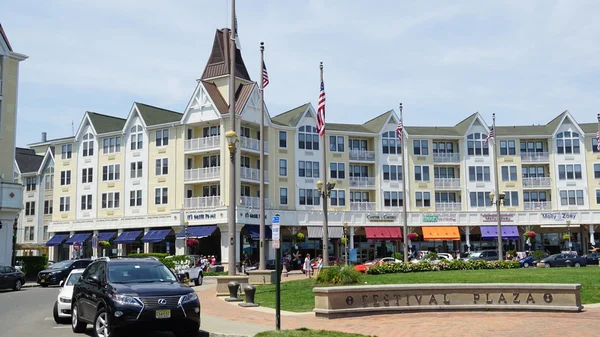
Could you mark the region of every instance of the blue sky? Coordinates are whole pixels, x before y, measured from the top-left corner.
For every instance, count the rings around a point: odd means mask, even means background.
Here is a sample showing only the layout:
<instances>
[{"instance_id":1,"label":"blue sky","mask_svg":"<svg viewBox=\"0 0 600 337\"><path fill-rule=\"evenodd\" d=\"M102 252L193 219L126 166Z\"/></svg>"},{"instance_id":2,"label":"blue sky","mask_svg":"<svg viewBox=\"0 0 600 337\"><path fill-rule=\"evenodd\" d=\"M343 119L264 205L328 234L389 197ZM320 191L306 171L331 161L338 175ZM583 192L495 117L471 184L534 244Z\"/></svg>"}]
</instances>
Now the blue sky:
<instances>
[{"instance_id":1,"label":"blue sky","mask_svg":"<svg viewBox=\"0 0 600 337\"><path fill-rule=\"evenodd\" d=\"M505 125L546 123L567 108L579 122L593 122L600 109L600 20L600 1L465 1L452 3L447 1L401 1L317 0L295 1L267 0L255 1L237 0L237 9L243 57L253 79L259 78L259 41L267 43L265 57L271 81L264 96L272 116L309 101L316 105L319 87L319 62L324 61L328 122L363 122L403 103L405 125L452 125L478 110L490 125L493 111L498 115L497 123ZM16 52L27 54L30 58L21 64L17 145L22 146L39 140L42 130L53 139L71 135L71 120L78 126L86 110L126 117L134 100L178 111L184 110L211 50L215 29L228 26L228 0L163 1L147 0L129 0L77 1L73 0L33 1L9 0L3 3L0 19Z\"/></svg>"}]
</instances>

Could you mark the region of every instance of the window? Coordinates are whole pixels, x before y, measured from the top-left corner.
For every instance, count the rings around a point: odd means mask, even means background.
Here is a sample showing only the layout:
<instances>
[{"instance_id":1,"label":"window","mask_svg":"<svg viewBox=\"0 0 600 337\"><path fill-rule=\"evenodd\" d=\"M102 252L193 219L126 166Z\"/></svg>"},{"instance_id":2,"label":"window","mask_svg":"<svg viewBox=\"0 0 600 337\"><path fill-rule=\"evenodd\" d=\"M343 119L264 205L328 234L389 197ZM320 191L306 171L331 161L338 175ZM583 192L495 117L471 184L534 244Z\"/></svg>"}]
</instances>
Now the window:
<instances>
[{"instance_id":1,"label":"window","mask_svg":"<svg viewBox=\"0 0 600 337\"><path fill-rule=\"evenodd\" d=\"M524 190L523 195L524 202L544 202L548 201L547 198L547 192L543 191L525 191Z\"/></svg>"},{"instance_id":2,"label":"window","mask_svg":"<svg viewBox=\"0 0 600 337\"><path fill-rule=\"evenodd\" d=\"M456 197L456 193L454 192L436 192L435 195L435 202L438 203L452 203L459 202L461 201L456 201L460 199Z\"/></svg>"},{"instance_id":3,"label":"window","mask_svg":"<svg viewBox=\"0 0 600 337\"><path fill-rule=\"evenodd\" d=\"M504 191L505 195L504 204L504 206L511 207L515 207L519 206L518 191Z\"/></svg>"},{"instance_id":4,"label":"window","mask_svg":"<svg viewBox=\"0 0 600 337\"><path fill-rule=\"evenodd\" d=\"M82 195L81 198L81 210L91 210L92 208L92 195Z\"/></svg>"},{"instance_id":5,"label":"window","mask_svg":"<svg viewBox=\"0 0 600 337\"><path fill-rule=\"evenodd\" d=\"M522 166L522 175L525 179L526 178L547 177L546 170L543 166Z\"/></svg>"},{"instance_id":6,"label":"window","mask_svg":"<svg viewBox=\"0 0 600 337\"><path fill-rule=\"evenodd\" d=\"M301 189L303 188L299 189L299 205L316 205L314 206L320 205L320 196L317 189Z\"/></svg>"},{"instance_id":7,"label":"window","mask_svg":"<svg viewBox=\"0 0 600 337\"><path fill-rule=\"evenodd\" d=\"M53 200L45 200L44 203L44 215L49 215L53 214Z\"/></svg>"},{"instance_id":8,"label":"window","mask_svg":"<svg viewBox=\"0 0 600 337\"><path fill-rule=\"evenodd\" d=\"M600 164L594 164L594 177L595 179L599 179L600 177Z\"/></svg>"},{"instance_id":9,"label":"window","mask_svg":"<svg viewBox=\"0 0 600 337\"><path fill-rule=\"evenodd\" d=\"M82 156L84 157L93 156L94 152L94 142L92 133L88 133L83 136L83 140L82 149L83 147L82 153L83 151Z\"/></svg>"},{"instance_id":10,"label":"window","mask_svg":"<svg viewBox=\"0 0 600 337\"><path fill-rule=\"evenodd\" d=\"M520 149L521 153L540 153L544 152L544 145L542 141L530 141L524 142L526 141L521 141L520 144Z\"/></svg>"},{"instance_id":11,"label":"window","mask_svg":"<svg viewBox=\"0 0 600 337\"><path fill-rule=\"evenodd\" d=\"M315 150L319 150L319 136L314 126L307 125L299 127L298 140L298 148L300 149Z\"/></svg>"},{"instance_id":12,"label":"window","mask_svg":"<svg viewBox=\"0 0 600 337\"><path fill-rule=\"evenodd\" d=\"M131 191L130 192L130 207L142 206L142 190L133 190Z\"/></svg>"},{"instance_id":13,"label":"window","mask_svg":"<svg viewBox=\"0 0 600 337\"><path fill-rule=\"evenodd\" d=\"M218 126L211 126L209 127L204 127L203 130L203 137L210 137L219 136L220 134L220 127Z\"/></svg>"},{"instance_id":14,"label":"window","mask_svg":"<svg viewBox=\"0 0 600 337\"><path fill-rule=\"evenodd\" d=\"M558 154L580 154L580 141L579 137L580 137L579 133L575 132L567 131L556 134L557 150Z\"/></svg>"},{"instance_id":15,"label":"window","mask_svg":"<svg viewBox=\"0 0 600 337\"><path fill-rule=\"evenodd\" d=\"M299 177L314 178L318 178L319 176L319 169L320 163L315 161L316 162L308 161L299 161L298 163Z\"/></svg>"},{"instance_id":16,"label":"window","mask_svg":"<svg viewBox=\"0 0 600 337\"><path fill-rule=\"evenodd\" d=\"M250 168L250 158L247 156L241 156L240 159L240 163L241 167Z\"/></svg>"},{"instance_id":17,"label":"window","mask_svg":"<svg viewBox=\"0 0 600 337\"><path fill-rule=\"evenodd\" d=\"M285 177L286 175L287 177L287 160L285 159L280 159L279 162L279 176Z\"/></svg>"},{"instance_id":18,"label":"window","mask_svg":"<svg viewBox=\"0 0 600 337\"><path fill-rule=\"evenodd\" d=\"M162 146L168 146L169 142L169 131L168 129L164 129L162 130L157 130L155 134L156 135L155 140L156 138L156 145L157 147Z\"/></svg>"},{"instance_id":19,"label":"window","mask_svg":"<svg viewBox=\"0 0 600 337\"><path fill-rule=\"evenodd\" d=\"M330 136L329 139L330 143L329 144L331 153L332 152L344 152L344 137L342 136Z\"/></svg>"},{"instance_id":20,"label":"window","mask_svg":"<svg viewBox=\"0 0 600 337\"><path fill-rule=\"evenodd\" d=\"M35 215L35 202L26 202L25 209L25 215L27 216L31 216Z\"/></svg>"},{"instance_id":21,"label":"window","mask_svg":"<svg viewBox=\"0 0 600 337\"><path fill-rule=\"evenodd\" d=\"M120 180L120 164L111 164L113 165L109 165L103 166L103 173L102 180L105 181L111 181Z\"/></svg>"},{"instance_id":22,"label":"window","mask_svg":"<svg viewBox=\"0 0 600 337\"><path fill-rule=\"evenodd\" d=\"M45 188L46 190L50 190L53 189L54 183L54 167L48 167L45 171Z\"/></svg>"},{"instance_id":23,"label":"window","mask_svg":"<svg viewBox=\"0 0 600 337\"><path fill-rule=\"evenodd\" d=\"M455 178L455 168L451 167L441 167L435 166L434 169L434 178L442 178L446 179L450 178Z\"/></svg>"},{"instance_id":24,"label":"window","mask_svg":"<svg viewBox=\"0 0 600 337\"><path fill-rule=\"evenodd\" d=\"M516 155L516 143L513 139L508 141L500 141L500 155Z\"/></svg>"},{"instance_id":25,"label":"window","mask_svg":"<svg viewBox=\"0 0 600 337\"><path fill-rule=\"evenodd\" d=\"M59 211L62 212L69 212L70 210L70 196L65 196L67 197L60 197L59 201L60 201Z\"/></svg>"},{"instance_id":26,"label":"window","mask_svg":"<svg viewBox=\"0 0 600 337\"><path fill-rule=\"evenodd\" d=\"M92 183L93 181L93 168L86 168L82 169L82 183Z\"/></svg>"},{"instance_id":27,"label":"window","mask_svg":"<svg viewBox=\"0 0 600 337\"><path fill-rule=\"evenodd\" d=\"M431 205L430 192L415 192L415 197L416 207L431 207Z\"/></svg>"},{"instance_id":28,"label":"window","mask_svg":"<svg viewBox=\"0 0 600 337\"><path fill-rule=\"evenodd\" d=\"M279 131L279 147L282 148L287 148L287 132L285 131Z\"/></svg>"},{"instance_id":29,"label":"window","mask_svg":"<svg viewBox=\"0 0 600 337\"><path fill-rule=\"evenodd\" d=\"M142 176L142 169L143 165L141 161L137 162L132 162L130 166L130 178L141 178Z\"/></svg>"},{"instance_id":30,"label":"window","mask_svg":"<svg viewBox=\"0 0 600 337\"><path fill-rule=\"evenodd\" d=\"M65 160L66 159L71 159L72 157L72 144L65 144L61 146L61 159Z\"/></svg>"},{"instance_id":31,"label":"window","mask_svg":"<svg viewBox=\"0 0 600 337\"><path fill-rule=\"evenodd\" d=\"M220 196L220 185L211 185L207 186L203 186L203 191L202 196L205 197L216 196ZM247 186L246 186L246 187L250 188ZM249 195L249 190L248 193Z\"/></svg>"},{"instance_id":32,"label":"window","mask_svg":"<svg viewBox=\"0 0 600 337\"><path fill-rule=\"evenodd\" d=\"M345 179L345 164L343 163L330 163L330 178L333 179Z\"/></svg>"},{"instance_id":33,"label":"window","mask_svg":"<svg viewBox=\"0 0 600 337\"><path fill-rule=\"evenodd\" d=\"M203 168L212 167L219 167L220 165L220 155L212 155L210 156L204 156L202 159L202 166ZM249 167L249 157L247 161ZM244 156L243 156L241 157L248 158Z\"/></svg>"},{"instance_id":34,"label":"window","mask_svg":"<svg viewBox=\"0 0 600 337\"><path fill-rule=\"evenodd\" d=\"M246 185L242 185L241 188L241 196L245 196L250 197L251 195L250 190L250 186Z\"/></svg>"},{"instance_id":35,"label":"window","mask_svg":"<svg viewBox=\"0 0 600 337\"><path fill-rule=\"evenodd\" d=\"M363 139L349 139L349 150L355 152L361 152L368 151L368 144L367 140Z\"/></svg>"},{"instance_id":36,"label":"window","mask_svg":"<svg viewBox=\"0 0 600 337\"><path fill-rule=\"evenodd\" d=\"M333 206L345 206L346 204L345 190L332 190L330 196L330 205Z\"/></svg>"},{"instance_id":37,"label":"window","mask_svg":"<svg viewBox=\"0 0 600 337\"><path fill-rule=\"evenodd\" d=\"M288 203L288 189L286 188L280 188L280 204L283 205L287 205Z\"/></svg>"},{"instance_id":38,"label":"window","mask_svg":"<svg viewBox=\"0 0 600 337\"><path fill-rule=\"evenodd\" d=\"M596 189L596 204L600 204L600 189Z\"/></svg>"},{"instance_id":39,"label":"window","mask_svg":"<svg viewBox=\"0 0 600 337\"><path fill-rule=\"evenodd\" d=\"M469 181L478 181L476 182L490 181L490 167L488 166L469 166L468 171L469 169Z\"/></svg>"},{"instance_id":40,"label":"window","mask_svg":"<svg viewBox=\"0 0 600 337\"><path fill-rule=\"evenodd\" d=\"M382 148L383 154L402 154L402 146L401 142L397 137L396 131L390 131L382 134Z\"/></svg>"},{"instance_id":41,"label":"window","mask_svg":"<svg viewBox=\"0 0 600 337\"><path fill-rule=\"evenodd\" d=\"M415 166L415 180L418 181L429 181L430 179L430 167L428 166Z\"/></svg>"},{"instance_id":42,"label":"window","mask_svg":"<svg viewBox=\"0 0 600 337\"><path fill-rule=\"evenodd\" d=\"M559 193L561 201L561 205L566 206L572 206L576 205L579 206L584 205L584 197L583 190L560 190L560 193Z\"/></svg>"},{"instance_id":43,"label":"window","mask_svg":"<svg viewBox=\"0 0 600 337\"><path fill-rule=\"evenodd\" d=\"M434 154L439 153L455 153L454 148L454 143L452 142L433 142L432 145L432 151Z\"/></svg>"},{"instance_id":44,"label":"window","mask_svg":"<svg viewBox=\"0 0 600 337\"><path fill-rule=\"evenodd\" d=\"M471 192L469 193L470 199L470 206L473 207L489 207L492 205L490 200L489 197L489 193L491 193L487 191L485 192Z\"/></svg>"},{"instance_id":45,"label":"window","mask_svg":"<svg viewBox=\"0 0 600 337\"><path fill-rule=\"evenodd\" d=\"M487 134L479 133L474 133L467 136L467 154L471 156L480 156L485 155L483 156L489 155L489 150L488 146L485 142L486 137L487 139Z\"/></svg>"},{"instance_id":46,"label":"window","mask_svg":"<svg viewBox=\"0 0 600 337\"><path fill-rule=\"evenodd\" d=\"M385 180L398 181L402 180L402 166L400 165L383 165L383 179Z\"/></svg>"},{"instance_id":47,"label":"window","mask_svg":"<svg viewBox=\"0 0 600 337\"><path fill-rule=\"evenodd\" d=\"M598 148L598 139L594 137L593 139L592 137L592 152L595 153L599 153L600 151Z\"/></svg>"},{"instance_id":48,"label":"window","mask_svg":"<svg viewBox=\"0 0 600 337\"><path fill-rule=\"evenodd\" d=\"M578 180L582 179L582 169L581 164L569 164L567 165L560 165L558 166L559 172L559 180L573 180L577 179Z\"/></svg>"},{"instance_id":49,"label":"window","mask_svg":"<svg viewBox=\"0 0 600 337\"><path fill-rule=\"evenodd\" d=\"M102 193L102 209L112 209L119 208L120 198L120 192L109 192L107 193Z\"/></svg>"},{"instance_id":50,"label":"window","mask_svg":"<svg viewBox=\"0 0 600 337\"><path fill-rule=\"evenodd\" d=\"M429 154L428 145L428 140L413 140L413 154L416 155L427 155Z\"/></svg>"},{"instance_id":51,"label":"window","mask_svg":"<svg viewBox=\"0 0 600 337\"><path fill-rule=\"evenodd\" d=\"M24 241L33 241L34 239L34 227L32 226L27 226L25 227L24 228Z\"/></svg>"},{"instance_id":52,"label":"window","mask_svg":"<svg viewBox=\"0 0 600 337\"><path fill-rule=\"evenodd\" d=\"M501 166L502 181L517 181L517 166Z\"/></svg>"},{"instance_id":53,"label":"window","mask_svg":"<svg viewBox=\"0 0 600 337\"><path fill-rule=\"evenodd\" d=\"M69 170L67 171L61 171L61 186L70 185L71 183L71 171Z\"/></svg>"},{"instance_id":54,"label":"window","mask_svg":"<svg viewBox=\"0 0 600 337\"><path fill-rule=\"evenodd\" d=\"M402 192L392 191L384 191L384 207L402 207L403 205L403 196Z\"/></svg>"},{"instance_id":55,"label":"window","mask_svg":"<svg viewBox=\"0 0 600 337\"><path fill-rule=\"evenodd\" d=\"M48 241L49 238L48 225L44 225L43 228L43 242Z\"/></svg>"},{"instance_id":56,"label":"window","mask_svg":"<svg viewBox=\"0 0 600 337\"><path fill-rule=\"evenodd\" d=\"M250 129L251 128L245 127L241 127L241 134L240 136L242 137L251 138Z\"/></svg>"},{"instance_id":57,"label":"window","mask_svg":"<svg viewBox=\"0 0 600 337\"><path fill-rule=\"evenodd\" d=\"M33 177L29 177L31 178L26 178L26 191L35 191L36 189L37 182L37 178Z\"/></svg>"},{"instance_id":58,"label":"window","mask_svg":"<svg viewBox=\"0 0 600 337\"><path fill-rule=\"evenodd\" d=\"M132 150L141 150L143 147L143 130L142 126L138 125L131 127L131 131L130 148Z\"/></svg>"},{"instance_id":59,"label":"window","mask_svg":"<svg viewBox=\"0 0 600 337\"><path fill-rule=\"evenodd\" d=\"M164 188L156 188L155 191L155 204L158 205L164 205L168 203L168 188L166 187L162 187Z\"/></svg>"},{"instance_id":60,"label":"window","mask_svg":"<svg viewBox=\"0 0 600 337\"><path fill-rule=\"evenodd\" d=\"M160 159L156 159L155 163L156 163L155 171L155 175L158 176L164 175L168 175L168 158L164 158Z\"/></svg>"},{"instance_id":61,"label":"window","mask_svg":"<svg viewBox=\"0 0 600 337\"><path fill-rule=\"evenodd\" d=\"M368 178L369 176L369 171L368 166L364 165L349 165L349 177L355 177L360 178L360 177L364 178Z\"/></svg>"},{"instance_id":62,"label":"window","mask_svg":"<svg viewBox=\"0 0 600 337\"><path fill-rule=\"evenodd\" d=\"M103 139L103 154L117 153L120 152L121 142L121 138L122 137L118 136L116 137L112 137Z\"/></svg>"}]
</instances>

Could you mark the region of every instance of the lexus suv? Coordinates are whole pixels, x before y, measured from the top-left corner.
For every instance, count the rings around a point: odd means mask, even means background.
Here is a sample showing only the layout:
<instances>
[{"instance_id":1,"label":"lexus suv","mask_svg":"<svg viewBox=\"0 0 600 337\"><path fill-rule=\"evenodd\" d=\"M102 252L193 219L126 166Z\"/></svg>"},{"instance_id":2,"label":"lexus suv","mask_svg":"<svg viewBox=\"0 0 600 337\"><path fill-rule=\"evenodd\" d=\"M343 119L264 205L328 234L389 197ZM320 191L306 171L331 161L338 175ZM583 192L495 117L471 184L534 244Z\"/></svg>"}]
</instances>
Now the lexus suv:
<instances>
[{"instance_id":1,"label":"lexus suv","mask_svg":"<svg viewBox=\"0 0 600 337\"><path fill-rule=\"evenodd\" d=\"M97 337L113 337L122 331L135 329L136 333L140 330L149 330L172 331L177 337L196 336L200 326L200 304L196 293L186 284L181 284L172 271L157 259L134 259L130 258L118 259L101 258L89 265L73 288L71 312L72 320L72 328L75 333L84 333L88 324L93 324L93 335Z\"/></svg>"}]
</instances>

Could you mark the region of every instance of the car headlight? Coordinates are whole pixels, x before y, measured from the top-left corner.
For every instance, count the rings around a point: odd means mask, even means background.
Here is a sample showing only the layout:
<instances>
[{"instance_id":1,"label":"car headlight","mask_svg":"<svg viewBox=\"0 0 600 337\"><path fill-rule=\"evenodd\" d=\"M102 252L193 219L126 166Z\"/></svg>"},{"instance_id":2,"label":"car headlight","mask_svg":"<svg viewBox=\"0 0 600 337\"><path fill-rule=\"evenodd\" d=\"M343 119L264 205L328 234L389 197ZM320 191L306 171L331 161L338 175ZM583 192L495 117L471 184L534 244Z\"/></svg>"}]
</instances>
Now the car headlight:
<instances>
[{"instance_id":1,"label":"car headlight","mask_svg":"<svg viewBox=\"0 0 600 337\"><path fill-rule=\"evenodd\" d=\"M62 303L71 303L71 299L69 298L64 297L60 297L59 300Z\"/></svg>"},{"instance_id":2,"label":"car headlight","mask_svg":"<svg viewBox=\"0 0 600 337\"><path fill-rule=\"evenodd\" d=\"M183 303L194 301L198 300L197 294L194 292L187 294L182 296L180 299L180 304Z\"/></svg>"},{"instance_id":3,"label":"car headlight","mask_svg":"<svg viewBox=\"0 0 600 337\"><path fill-rule=\"evenodd\" d=\"M111 297L115 303L120 304L118 305L129 306L140 307L143 305L140 300L134 297L125 295L112 295Z\"/></svg>"}]
</instances>

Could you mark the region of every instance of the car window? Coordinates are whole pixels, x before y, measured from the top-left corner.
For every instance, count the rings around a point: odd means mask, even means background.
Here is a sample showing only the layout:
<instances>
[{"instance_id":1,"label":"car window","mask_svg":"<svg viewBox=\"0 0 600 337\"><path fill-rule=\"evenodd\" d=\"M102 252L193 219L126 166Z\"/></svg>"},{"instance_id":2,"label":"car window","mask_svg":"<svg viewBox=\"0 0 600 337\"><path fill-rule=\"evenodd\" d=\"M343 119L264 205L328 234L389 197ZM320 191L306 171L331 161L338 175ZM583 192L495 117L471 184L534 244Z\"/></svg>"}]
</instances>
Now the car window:
<instances>
[{"instance_id":1,"label":"car window","mask_svg":"<svg viewBox=\"0 0 600 337\"><path fill-rule=\"evenodd\" d=\"M114 264L108 266L108 278L111 282L120 283L140 283L163 282L176 282L177 280L171 271L167 267L162 264L145 264L130 263L126 264Z\"/></svg>"},{"instance_id":2,"label":"car window","mask_svg":"<svg viewBox=\"0 0 600 337\"><path fill-rule=\"evenodd\" d=\"M95 274L97 275L99 280L104 281L106 280L106 263L102 262L100 262L98 266Z\"/></svg>"},{"instance_id":3,"label":"car window","mask_svg":"<svg viewBox=\"0 0 600 337\"><path fill-rule=\"evenodd\" d=\"M1 266L0 267L0 273L5 274L3 273L8 273L8 271L7 267Z\"/></svg>"},{"instance_id":4,"label":"car window","mask_svg":"<svg viewBox=\"0 0 600 337\"><path fill-rule=\"evenodd\" d=\"M70 260L66 260L54 264L49 268L54 269L65 269L70 267L73 263L74 262Z\"/></svg>"},{"instance_id":5,"label":"car window","mask_svg":"<svg viewBox=\"0 0 600 337\"><path fill-rule=\"evenodd\" d=\"M565 258L567 258L571 259L576 257L575 255L571 254L565 254Z\"/></svg>"},{"instance_id":6,"label":"car window","mask_svg":"<svg viewBox=\"0 0 600 337\"><path fill-rule=\"evenodd\" d=\"M84 280L89 281L93 275L96 275L96 272L99 264L92 264L85 270L84 274L86 274Z\"/></svg>"},{"instance_id":7,"label":"car window","mask_svg":"<svg viewBox=\"0 0 600 337\"><path fill-rule=\"evenodd\" d=\"M67 287L68 286L72 286L76 283L78 282L82 275L82 273L71 273L69 277L66 282Z\"/></svg>"}]
</instances>

